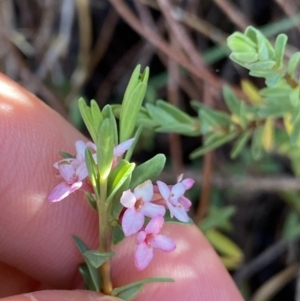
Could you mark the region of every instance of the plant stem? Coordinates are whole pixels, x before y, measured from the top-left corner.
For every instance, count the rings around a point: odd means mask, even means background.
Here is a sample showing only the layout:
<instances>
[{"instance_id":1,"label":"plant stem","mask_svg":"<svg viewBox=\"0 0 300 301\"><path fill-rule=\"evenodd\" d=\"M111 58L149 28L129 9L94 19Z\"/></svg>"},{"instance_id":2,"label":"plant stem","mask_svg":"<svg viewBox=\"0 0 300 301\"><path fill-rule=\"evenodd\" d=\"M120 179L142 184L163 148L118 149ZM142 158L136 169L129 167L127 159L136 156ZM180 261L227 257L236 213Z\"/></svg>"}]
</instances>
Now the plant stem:
<instances>
[{"instance_id":1,"label":"plant stem","mask_svg":"<svg viewBox=\"0 0 300 301\"><path fill-rule=\"evenodd\" d=\"M110 252L111 240L111 235L112 229L108 222L107 217L107 206L106 202L107 186L107 180L101 181L100 179L100 198L98 201L98 206L99 228L99 252L104 253ZM102 264L99 268L99 272L101 277L102 285L102 293L110 296L113 289L111 278L111 262L109 258L107 261Z\"/></svg>"}]
</instances>

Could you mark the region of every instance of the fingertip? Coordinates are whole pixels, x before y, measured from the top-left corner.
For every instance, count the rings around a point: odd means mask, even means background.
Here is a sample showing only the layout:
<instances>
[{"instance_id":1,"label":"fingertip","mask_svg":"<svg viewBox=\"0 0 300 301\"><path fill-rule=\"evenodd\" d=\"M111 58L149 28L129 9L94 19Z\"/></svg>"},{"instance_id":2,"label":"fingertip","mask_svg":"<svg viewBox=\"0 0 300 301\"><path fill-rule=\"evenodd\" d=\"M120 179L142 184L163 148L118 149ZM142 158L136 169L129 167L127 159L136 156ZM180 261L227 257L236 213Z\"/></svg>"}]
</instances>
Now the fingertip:
<instances>
[{"instance_id":1,"label":"fingertip","mask_svg":"<svg viewBox=\"0 0 300 301\"><path fill-rule=\"evenodd\" d=\"M73 301L122 301L121 299L114 297L108 296L104 296L98 293L90 291L78 290L74 291L54 290L48 290L46 291L42 291L13 296L1 299L3 301L59 301L68 301L72 300Z\"/></svg>"}]
</instances>

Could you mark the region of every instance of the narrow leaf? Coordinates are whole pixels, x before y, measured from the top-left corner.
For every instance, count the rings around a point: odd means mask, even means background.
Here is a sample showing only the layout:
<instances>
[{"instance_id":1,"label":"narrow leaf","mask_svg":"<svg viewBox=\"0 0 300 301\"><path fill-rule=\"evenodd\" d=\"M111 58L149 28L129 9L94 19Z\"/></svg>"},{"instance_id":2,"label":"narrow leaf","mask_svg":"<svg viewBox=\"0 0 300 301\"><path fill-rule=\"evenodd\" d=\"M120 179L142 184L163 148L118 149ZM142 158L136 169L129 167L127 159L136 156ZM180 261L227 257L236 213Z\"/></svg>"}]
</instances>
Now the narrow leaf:
<instances>
[{"instance_id":1,"label":"narrow leaf","mask_svg":"<svg viewBox=\"0 0 300 301\"><path fill-rule=\"evenodd\" d=\"M237 135L237 133L230 133L224 135L217 140L210 144L211 145L206 145L195 150L190 154L190 158L193 159L195 159L210 151L215 149L228 142L235 138Z\"/></svg>"},{"instance_id":2,"label":"narrow leaf","mask_svg":"<svg viewBox=\"0 0 300 301\"><path fill-rule=\"evenodd\" d=\"M232 159L236 158L238 156L245 146L251 135L251 131L246 131L238 138L233 147L231 151L230 156Z\"/></svg>"},{"instance_id":3,"label":"narrow leaf","mask_svg":"<svg viewBox=\"0 0 300 301\"><path fill-rule=\"evenodd\" d=\"M79 107L80 113L85 124L94 142L95 140L96 142L97 135L95 134L97 134L94 129L92 116L91 114L91 110L89 106L87 106L86 101L82 98L81 97L78 101L78 105Z\"/></svg>"},{"instance_id":4,"label":"narrow leaf","mask_svg":"<svg viewBox=\"0 0 300 301\"><path fill-rule=\"evenodd\" d=\"M105 262L109 259L116 255L115 254L114 252L102 253L96 250L89 250L85 252L84 253L83 255L87 262L89 262L94 268L98 268Z\"/></svg>"},{"instance_id":5,"label":"narrow leaf","mask_svg":"<svg viewBox=\"0 0 300 301\"><path fill-rule=\"evenodd\" d=\"M193 123L193 119L187 114L175 106L171 104L161 100L158 100L157 102L157 106L164 110L175 119L180 122L184 124L188 124L188 123L192 124Z\"/></svg>"},{"instance_id":6,"label":"narrow leaf","mask_svg":"<svg viewBox=\"0 0 300 301\"><path fill-rule=\"evenodd\" d=\"M113 196L114 196L117 191L123 184L131 175L135 167L135 163L130 163L125 160L121 160L115 168L113 169L108 178L108 195L107 202L109 202Z\"/></svg>"},{"instance_id":7,"label":"narrow leaf","mask_svg":"<svg viewBox=\"0 0 300 301\"><path fill-rule=\"evenodd\" d=\"M100 127L99 134L98 132L97 151L97 160L98 168L100 175L100 179L107 179L108 176L112 166L113 156L114 140L113 142L114 136L113 129L109 118L105 118Z\"/></svg>"},{"instance_id":8,"label":"narrow leaf","mask_svg":"<svg viewBox=\"0 0 300 301\"><path fill-rule=\"evenodd\" d=\"M279 34L276 39L275 44L275 60L278 67L280 68L283 62L283 59L284 53L288 38L287 39L287 35L283 34Z\"/></svg>"},{"instance_id":9,"label":"narrow leaf","mask_svg":"<svg viewBox=\"0 0 300 301\"><path fill-rule=\"evenodd\" d=\"M91 100L90 107L91 116L93 121L93 127L95 131L95 133L97 133L103 120L102 114L100 109L96 101L95 100Z\"/></svg>"},{"instance_id":10,"label":"narrow leaf","mask_svg":"<svg viewBox=\"0 0 300 301\"><path fill-rule=\"evenodd\" d=\"M96 289L97 292L100 292L100 278L98 272L98 270L91 265L89 261L86 261L86 262L90 276L91 279L93 284ZM84 257L84 253L88 251L88 249L84 242L78 237L77 236L73 236L73 239L76 245L83 257Z\"/></svg>"},{"instance_id":11,"label":"narrow leaf","mask_svg":"<svg viewBox=\"0 0 300 301\"><path fill-rule=\"evenodd\" d=\"M170 278L160 277L150 277L152 278L148 278L120 287L116 288L113 290L112 295L126 300L126 301L130 301L135 299L134 298L137 294L143 287L146 284L158 282L174 282L174 280Z\"/></svg>"},{"instance_id":12,"label":"narrow leaf","mask_svg":"<svg viewBox=\"0 0 300 301\"><path fill-rule=\"evenodd\" d=\"M166 159L165 155L161 154L159 154L154 157L140 165L135 168L132 174L132 177L129 188L134 188L147 180L149 180L153 181L157 179L164 167Z\"/></svg>"}]
</instances>

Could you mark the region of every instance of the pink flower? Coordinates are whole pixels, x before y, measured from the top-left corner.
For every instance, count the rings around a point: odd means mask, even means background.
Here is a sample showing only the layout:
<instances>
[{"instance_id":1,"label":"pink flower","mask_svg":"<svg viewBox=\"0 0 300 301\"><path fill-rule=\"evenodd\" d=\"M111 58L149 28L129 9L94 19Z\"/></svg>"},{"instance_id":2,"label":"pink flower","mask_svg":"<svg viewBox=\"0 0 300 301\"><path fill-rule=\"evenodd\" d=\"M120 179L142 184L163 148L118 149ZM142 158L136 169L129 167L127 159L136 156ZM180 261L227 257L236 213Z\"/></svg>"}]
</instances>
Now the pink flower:
<instances>
[{"instance_id":1,"label":"pink flower","mask_svg":"<svg viewBox=\"0 0 300 301\"><path fill-rule=\"evenodd\" d=\"M184 222L188 222L189 218L186 211L190 208L191 204L190 200L185 197L184 198L184 194L187 189L191 188L194 183L193 179L189 178L182 181L182 175L180 175L178 179L178 183L171 187L171 188L164 183L165 182L157 181L158 189L161 195L166 202L169 209L171 217L175 216L178 220Z\"/></svg>"},{"instance_id":2,"label":"pink flower","mask_svg":"<svg viewBox=\"0 0 300 301\"><path fill-rule=\"evenodd\" d=\"M165 215L165 210L164 206L151 203L153 195L153 186L150 180L148 180L143 183L137 186L132 193L131 190L124 191L120 200L121 203L124 207L128 208L125 212L122 219L122 228L126 237L136 233L144 226L145 216L152 218L158 215Z\"/></svg>"},{"instance_id":3,"label":"pink flower","mask_svg":"<svg viewBox=\"0 0 300 301\"><path fill-rule=\"evenodd\" d=\"M170 238L164 235L159 234L164 222L163 215L158 215L150 220L144 231L140 231L137 236L137 246L135 254L135 264L138 270L142 270L146 268L152 260L153 256L153 249L156 248L166 252L172 252L176 247L174 241Z\"/></svg>"},{"instance_id":4,"label":"pink flower","mask_svg":"<svg viewBox=\"0 0 300 301\"><path fill-rule=\"evenodd\" d=\"M121 157L131 146L134 140L134 138L129 139L121 143L114 148L114 155L112 167L115 167L117 165L118 161L118 157Z\"/></svg>"},{"instance_id":5,"label":"pink flower","mask_svg":"<svg viewBox=\"0 0 300 301\"><path fill-rule=\"evenodd\" d=\"M78 141L75 143L76 153L76 157L74 158L63 159L55 163L54 167L58 169L60 174L65 181L57 185L48 196L48 200L52 202L56 202L60 201L65 198L70 194L75 191L81 188L84 188L84 190L91 190L88 184L83 182L88 176L88 172L85 160L85 151L87 147L94 151L96 150L96 145L90 142L86 143L82 141Z\"/></svg>"},{"instance_id":6,"label":"pink flower","mask_svg":"<svg viewBox=\"0 0 300 301\"><path fill-rule=\"evenodd\" d=\"M48 196L48 200L52 202L56 202L60 201L66 197L73 192L81 188L82 187L85 176L83 177L81 173L76 173L77 171L72 164L72 159L67 159L58 163L58 167L60 174L63 178L65 181L57 185Z\"/></svg>"}]
</instances>

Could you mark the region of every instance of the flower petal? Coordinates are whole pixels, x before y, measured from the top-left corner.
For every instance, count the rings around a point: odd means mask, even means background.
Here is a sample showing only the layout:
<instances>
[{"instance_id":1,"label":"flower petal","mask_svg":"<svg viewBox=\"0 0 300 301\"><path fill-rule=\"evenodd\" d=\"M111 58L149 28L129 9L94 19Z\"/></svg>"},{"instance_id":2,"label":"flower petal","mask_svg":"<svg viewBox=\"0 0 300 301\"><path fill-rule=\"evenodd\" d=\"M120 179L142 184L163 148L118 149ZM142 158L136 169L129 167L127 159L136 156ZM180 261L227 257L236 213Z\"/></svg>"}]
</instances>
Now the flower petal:
<instances>
[{"instance_id":1,"label":"flower petal","mask_svg":"<svg viewBox=\"0 0 300 301\"><path fill-rule=\"evenodd\" d=\"M188 190L189 189L194 185L195 181L195 180L191 178L186 178L188 179L184 179L184 180L180 182L184 185L185 190Z\"/></svg>"},{"instance_id":2,"label":"flower petal","mask_svg":"<svg viewBox=\"0 0 300 301\"><path fill-rule=\"evenodd\" d=\"M160 235L155 235L151 242L151 246L152 244L153 248L156 248L166 252L170 252L174 250L176 247L176 245L172 239L167 236L158 234Z\"/></svg>"},{"instance_id":3,"label":"flower petal","mask_svg":"<svg viewBox=\"0 0 300 301\"><path fill-rule=\"evenodd\" d=\"M149 247L146 243L142 243L137 246L135 254L135 264L138 270L142 270L146 268L149 264L151 261L153 257L153 248Z\"/></svg>"},{"instance_id":4,"label":"flower petal","mask_svg":"<svg viewBox=\"0 0 300 301\"><path fill-rule=\"evenodd\" d=\"M88 177L89 174L88 171L87 167L85 162L82 162L76 169L76 174L78 178L79 181L81 181Z\"/></svg>"},{"instance_id":5,"label":"flower petal","mask_svg":"<svg viewBox=\"0 0 300 301\"><path fill-rule=\"evenodd\" d=\"M185 193L185 189L183 184L182 183L178 183L174 185L171 190L171 195L170 200L171 202L176 201L177 201L179 197L183 195Z\"/></svg>"},{"instance_id":6,"label":"flower petal","mask_svg":"<svg viewBox=\"0 0 300 301\"><path fill-rule=\"evenodd\" d=\"M134 194L129 190L125 190L127 191L124 191L121 197L120 201L123 206L127 208L133 208L136 202L136 198Z\"/></svg>"},{"instance_id":7,"label":"flower petal","mask_svg":"<svg viewBox=\"0 0 300 301\"><path fill-rule=\"evenodd\" d=\"M85 161L85 155L86 143L80 140L78 141L76 141L75 145L76 151L77 155L76 153L76 158L77 160L83 162L81 161Z\"/></svg>"},{"instance_id":8,"label":"flower petal","mask_svg":"<svg viewBox=\"0 0 300 301\"><path fill-rule=\"evenodd\" d=\"M191 208L192 203L189 199L184 196L181 196L178 200L178 201L183 207L186 211L189 210L190 206Z\"/></svg>"},{"instance_id":9,"label":"flower petal","mask_svg":"<svg viewBox=\"0 0 300 301\"><path fill-rule=\"evenodd\" d=\"M95 144L91 142L87 142L86 145L90 150L97 151L97 148Z\"/></svg>"},{"instance_id":10,"label":"flower petal","mask_svg":"<svg viewBox=\"0 0 300 301\"><path fill-rule=\"evenodd\" d=\"M139 244L144 243L147 235L148 234L144 231L139 231L137 235L136 241L138 245Z\"/></svg>"},{"instance_id":11,"label":"flower petal","mask_svg":"<svg viewBox=\"0 0 300 301\"><path fill-rule=\"evenodd\" d=\"M134 189L134 193L136 197L136 199L138 199L142 198L144 202L150 202L153 196L153 185L151 181L149 180L148 180L143 183L139 185Z\"/></svg>"},{"instance_id":12,"label":"flower petal","mask_svg":"<svg viewBox=\"0 0 300 301\"><path fill-rule=\"evenodd\" d=\"M122 220L122 228L125 235L125 236L129 236L136 233L143 227L144 223L144 215L132 208L128 209L127 209L124 214Z\"/></svg>"},{"instance_id":13,"label":"flower petal","mask_svg":"<svg viewBox=\"0 0 300 301\"><path fill-rule=\"evenodd\" d=\"M183 206L178 203L174 206L175 205L170 204L170 208L169 206L170 211L179 221L183 222L187 222L189 221L189 217L186 211Z\"/></svg>"},{"instance_id":14,"label":"flower petal","mask_svg":"<svg viewBox=\"0 0 300 301\"><path fill-rule=\"evenodd\" d=\"M149 234L158 234L163 226L164 220L163 216L159 215L150 220L150 221L147 225L145 229L145 233L146 232Z\"/></svg>"},{"instance_id":15,"label":"flower petal","mask_svg":"<svg viewBox=\"0 0 300 301\"><path fill-rule=\"evenodd\" d=\"M168 201L170 195L170 191L171 192L169 188L165 183L161 181L157 181L157 185L160 193L165 200Z\"/></svg>"},{"instance_id":16,"label":"flower petal","mask_svg":"<svg viewBox=\"0 0 300 301\"><path fill-rule=\"evenodd\" d=\"M123 155L131 146L134 140L134 138L127 140L121 143L114 148L114 156L119 157Z\"/></svg>"},{"instance_id":17,"label":"flower petal","mask_svg":"<svg viewBox=\"0 0 300 301\"><path fill-rule=\"evenodd\" d=\"M77 181L77 178L75 169L73 166L73 165L66 161L64 161L59 164L59 171L62 177L70 184L71 184Z\"/></svg>"},{"instance_id":18,"label":"flower petal","mask_svg":"<svg viewBox=\"0 0 300 301\"><path fill-rule=\"evenodd\" d=\"M52 202L56 202L60 201L65 198L70 194L81 187L82 183L83 182L75 182L75 183L71 185L65 182L58 184L52 191L49 195L48 197L48 201Z\"/></svg>"},{"instance_id":19,"label":"flower petal","mask_svg":"<svg viewBox=\"0 0 300 301\"><path fill-rule=\"evenodd\" d=\"M166 211L165 207L161 205L157 205L150 202L146 202L142 208L141 208L140 212L144 215L148 217L152 218L158 215L164 216L166 212Z\"/></svg>"}]
</instances>

